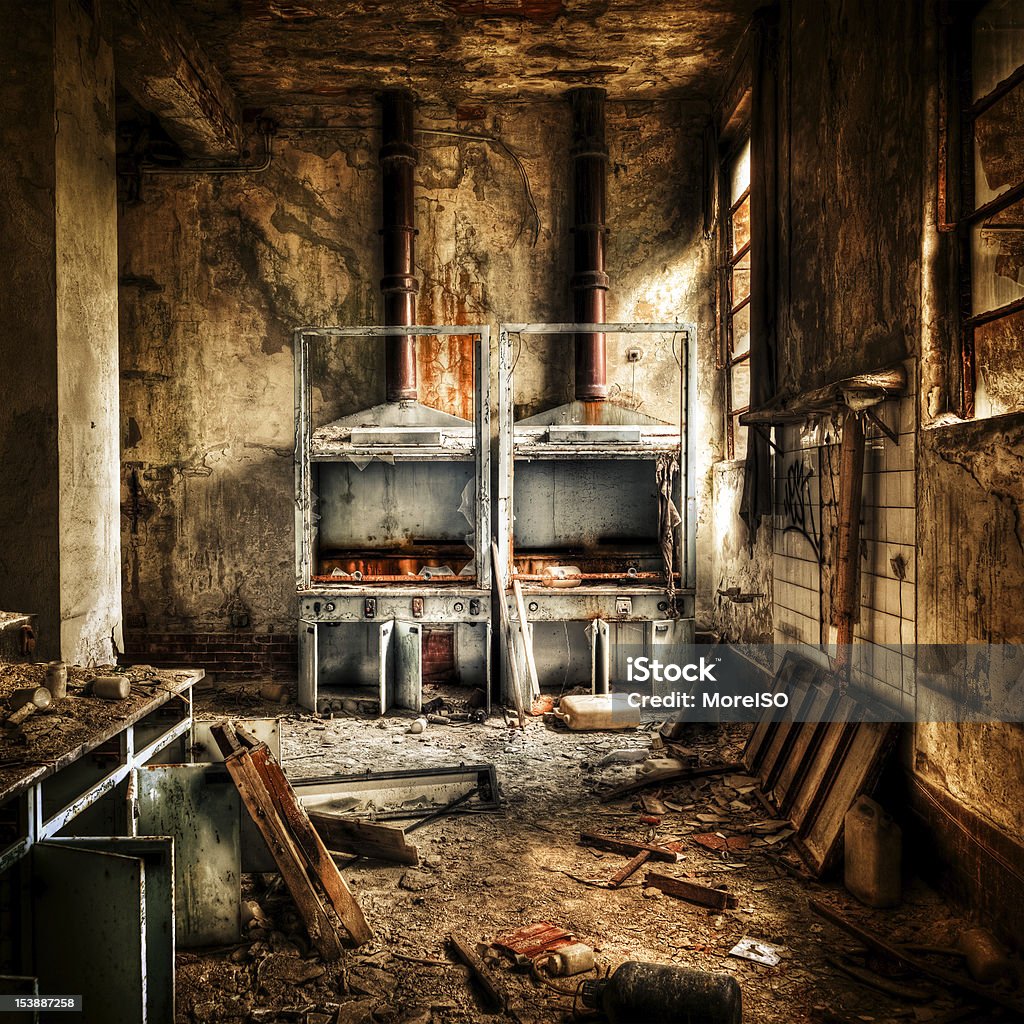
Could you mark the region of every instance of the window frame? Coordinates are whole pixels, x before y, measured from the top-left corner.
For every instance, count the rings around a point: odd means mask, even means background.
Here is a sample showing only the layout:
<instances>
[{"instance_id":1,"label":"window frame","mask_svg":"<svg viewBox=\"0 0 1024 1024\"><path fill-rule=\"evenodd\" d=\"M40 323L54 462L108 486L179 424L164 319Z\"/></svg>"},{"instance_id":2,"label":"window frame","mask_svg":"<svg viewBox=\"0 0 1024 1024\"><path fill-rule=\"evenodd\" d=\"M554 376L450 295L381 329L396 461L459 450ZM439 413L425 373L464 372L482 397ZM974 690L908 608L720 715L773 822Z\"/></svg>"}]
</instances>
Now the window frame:
<instances>
[{"instance_id":1,"label":"window frame","mask_svg":"<svg viewBox=\"0 0 1024 1024\"><path fill-rule=\"evenodd\" d=\"M939 100L939 141L938 226L940 231L956 233L960 377L958 400L960 418L976 418L977 373L975 332L978 328L1024 312L1024 296L982 313L973 313L971 230L987 218L996 215L1024 198L1024 175L990 200L975 207L974 128L979 118L1016 89L1024 90L1024 61L983 96L973 99L973 49L975 20L990 0L972 0L968 4L944 0L942 21L946 27Z\"/></svg>"},{"instance_id":2,"label":"window frame","mask_svg":"<svg viewBox=\"0 0 1024 1024\"><path fill-rule=\"evenodd\" d=\"M738 416L750 410L749 393L747 403L742 406L733 406L733 372L736 366L749 363L751 348L749 342L745 352L737 356L734 351L734 321L737 314L750 305L751 293L749 278L746 298L737 303L733 302L733 284L735 269L751 252L752 237L748 237L746 244L734 252L734 217L746 201L749 205L752 183L748 180L746 187L733 202L731 198L732 169L751 142L750 124L744 124L726 144L721 147L719 160L720 232L719 286L718 291L719 348L717 366L724 374L724 403L726 458L731 461L736 459L736 431L750 429L738 423Z\"/></svg>"}]
</instances>

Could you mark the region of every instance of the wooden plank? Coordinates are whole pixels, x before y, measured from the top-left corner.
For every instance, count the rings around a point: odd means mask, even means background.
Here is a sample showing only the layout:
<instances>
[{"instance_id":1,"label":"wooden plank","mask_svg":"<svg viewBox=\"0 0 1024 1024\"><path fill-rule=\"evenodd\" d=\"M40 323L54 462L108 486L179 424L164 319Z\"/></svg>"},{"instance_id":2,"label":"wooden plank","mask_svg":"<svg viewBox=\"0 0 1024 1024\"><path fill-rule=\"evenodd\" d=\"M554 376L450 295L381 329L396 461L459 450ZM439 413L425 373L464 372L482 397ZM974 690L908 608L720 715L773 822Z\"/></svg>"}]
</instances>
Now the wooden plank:
<instances>
[{"instance_id":1,"label":"wooden plank","mask_svg":"<svg viewBox=\"0 0 1024 1024\"><path fill-rule=\"evenodd\" d=\"M182 148L187 156L222 160L239 158L243 140L241 106L233 90L167 0L119 0L113 6L115 13L114 40L118 80L142 107L158 117L165 130Z\"/></svg>"},{"instance_id":2,"label":"wooden plank","mask_svg":"<svg viewBox=\"0 0 1024 1024\"><path fill-rule=\"evenodd\" d=\"M260 743L248 751L251 760L264 783L278 813L285 822L310 871L327 895L328 901L356 945L360 945L372 939L372 933L356 900L338 871L337 867L279 766L265 744Z\"/></svg>"},{"instance_id":3,"label":"wooden plank","mask_svg":"<svg viewBox=\"0 0 1024 1024\"><path fill-rule=\"evenodd\" d=\"M855 709L855 704L849 697L840 697L832 721L827 723L817 745L812 752L802 781L792 793L788 815L798 829L803 824L808 815L822 781L826 776L838 753L844 747L844 738L852 727L849 720Z\"/></svg>"},{"instance_id":4,"label":"wooden plank","mask_svg":"<svg viewBox=\"0 0 1024 1024\"><path fill-rule=\"evenodd\" d=\"M674 782L715 775L746 771L745 765L740 762L728 762L702 767L674 769L660 772L652 772L612 789L600 798L600 803L606 803L644 788L664 783Z\"/></svg>"},{"instance_id":5,"label":"wooden plank","mask_svg":"<svg viewBox=\"0 0 1024 1024\"><path fill-rule=\"evenodd\" d=\"M513 578L512 587L523 638L527 666L531 687L531 694L535 698L540 695L539 681L534 654L532 636L527 616L526 607L521 585L518 579Z\"/></svg>"},{"instance_id":6,"label":"wooden plank","mask_svg":"<svg viewBox=\"0 0 1024 1024\"><path fill-rule=\"evenodd\" d=\"M509 665L514 701L519 721L520 729L526 730L526 718L522 700L522 694L518 666L514 654L514 647L512 630L506 600L506 595L499 578L499 550L496 542L492 541L492 570L498 597L499 615L501 627L506 639L507 660Z\"/></svg>"},{"instance_id":7,"label":"wooden plank","mask_svg":"<svg viewBox=\"0 0 1024 1024\"><path fill-rule=\"evenodd\" d=\"M390 862L414 865L419 863L418 849L407 842L404 829L340 815L308 811L310 821L329 851L353 854Z\"/></svg>"},{"instance_id":8,"label":"wooden plank","mask_svg":"<svg viewBox=\"0 0 1024 1024\"><path fill-rule=\"evenodd\" d=\"M840 449L839 486L839 518L836 561L837 569L832 620L837 629L835 669L848 677L850 654L849 648L853 640L854 626L860 619L860 531L865 445L865 435L859 414L849 409L844 419Z\"/></svg>"},{"instance_id":9,"label":"wooden plank","mask_svg":"<svg viewBox=\"0 0 1024 1024\"><path fill-rule=\"evenodd\" d=\"M675 851L661 846L632 842L605 835L586 832L581 832L579 841L581 845L592 847L626 855L632 857L642 852L646 853L653 859L675 863L681 859L681 855Z\"/></svg>"},{"instance_id":10,"label":"wooden plank","mask_svg":"<svg viewBox=\"0 0 1024 1024\"><path fill-rule=\"evenodd\" d=\"M757 775L768 748L771 743L783 714L783 710L773 706L756 723L745 746L743 757L746 770L753 774ZM814 667L804 659L790 651L786 653L775 677L771 692L778 693L790 685L794 678L810 677Z\"/></svg>"},{"instance_id":11,"label":"wooden plank","mask_svg":"<svg viewBox=\"0 0 1024 1024\"><path fill-rule=\"evenodd\" d=\"M785 761L771 787L771 795L784 815L788 815L788 808L792 802L789 798L801 782L838 701L838 691L834 688L825 689L814 685L812 699L793 739Z\"/></svg>"},{"instance_id":12,"label":"wooden plank","mask_svg":"<svg viewBox=\"0 0 1024 1024\"><path fill-rule=\"evenodd\" d=\"M330 961L339 959L342 954L342 945L334 922L329 914L319 891L307 874L302 855L276 810L247 749L239 749L227 756L225 763L251 816L264 838L298 910L304 921L311 940L323 959Z\"/></svg>"},{"instance_id":13,"label":"wooden plank","mask_svg":"<svg viewBox=\"0 0 1024 1024\"><path fill-rule=\"evenodd\" d=\"M771 780L776 773L778 767L784 760L795 733L796 724L787 707L776 719L776 727L766 748L757 773L762 782L762 789L769 791L771 787ZM808 687L801 682L792 685L790 705L799 711L808 695Z\"/></svg>"},{"instance_id":14,"label":"wooden plank","mask_svg":"<svg viewBox=\"0 0 1024 1024\"><path fill-rule=\"evenodd\" d=\"M454 933L450 933L449 942L456 959L466 966L484 994L486 1005L495 1012L502 1010L505 1005L505 997L498 983L491 975L487 968L471 948Z\"/></svg>"},{"instance_id":15,"label":"wooden plank","mask_svg":"<svg viewBox=\"0 0 1024 1024\"><path fill-rule=\"evenodd\" d=\"M799 829L799 836L812 861L811 865L818 874L824 873L833 863L841 848L845 815L859 795L870 791L877 780L884 758L888 754L897 727L891 722L862 722L855 726L848 750L835 771L826 781L827 790L811 818Z\"/></svg>"},{"instance_id":16,"label":"wooden plank","mask_svg":"<svg viewBox=\"0 0 1024 1024\"><path fill-rule=\"evenodd\" d=\"M654 872L648 872L645 879L645 886L655 888L675 897L695 904L713 909L723 910L736 907L738 903L737 897L722 890L708 887L692 882L675 878Z\"/></svg>"}]
</instances>

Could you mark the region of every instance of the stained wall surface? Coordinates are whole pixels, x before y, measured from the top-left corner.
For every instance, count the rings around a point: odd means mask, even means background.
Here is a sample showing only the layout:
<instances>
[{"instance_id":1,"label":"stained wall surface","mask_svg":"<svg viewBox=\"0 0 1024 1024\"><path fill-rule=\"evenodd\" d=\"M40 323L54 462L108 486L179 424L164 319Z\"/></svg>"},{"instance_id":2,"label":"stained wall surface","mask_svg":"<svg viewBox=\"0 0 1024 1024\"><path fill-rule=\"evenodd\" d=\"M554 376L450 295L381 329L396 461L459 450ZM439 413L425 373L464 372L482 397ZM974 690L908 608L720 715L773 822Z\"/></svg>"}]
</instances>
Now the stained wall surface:
<instances>
[{"instance_id":1,"label":"stained wall surface","mask_svg":"<svg viewBox=\"0 0 1024 1024\"><path fill-rule=\"evenodd\" d=\"M133 630L145 633L225 629L243 605L255 630L294 630L293 419L292 331L300 325L378 323L380 187L377 129L292 133L284 123L271 169L260 174L227 177L144 176L140 201L123 207L120 225L120 284L124 605ZM485 323L570 320L571 234L568 103L490 105L462 123L449 108L423 108L421 127L498 136L520 157L537 206L534 219L517 166L499 146L424 132L416 188L419 323ZM674 102L608 103L610 319L697 322L711 336L711 244L701 233L701 128L707 112ZM384 397L380 354L363 347L313 366L327 381L315 397L334 412L365 408ZM516 403L522 413L562 402L571 376L570 346L564 342L524 356L517 372ZM464 416L469 409L436 364L421 355L422 399ZM638 367L655 392L665 389L661 367L652 351ZM705 510L710 508L711 442L700 444ZM620 393L632 389L631 369L612 367L611 382ZM369 105L344 122L372 125L377 112ZM710 418L698 425L706 437L715 427Z\"/></svg>"},{"instance_id":2,"label":"stained wall surface","mask_svg":"<svg viewBox=\"0 0 1024 1024\"><path fill-rule=\"evenodd\" d=\"M2 307L5 379L1 418L6 478L0 499L6 530L2 556L3 605L39 615L39 655L82 663L111 662L121 640L116 258L116 215L113 54L99 8L91 15L75 0L54 0L51 4L4 4L3 46L9 49L11 74L4 79L5 110L19 112L5 132L2 179L5 250Z\"/></svg>"}]
</instances>

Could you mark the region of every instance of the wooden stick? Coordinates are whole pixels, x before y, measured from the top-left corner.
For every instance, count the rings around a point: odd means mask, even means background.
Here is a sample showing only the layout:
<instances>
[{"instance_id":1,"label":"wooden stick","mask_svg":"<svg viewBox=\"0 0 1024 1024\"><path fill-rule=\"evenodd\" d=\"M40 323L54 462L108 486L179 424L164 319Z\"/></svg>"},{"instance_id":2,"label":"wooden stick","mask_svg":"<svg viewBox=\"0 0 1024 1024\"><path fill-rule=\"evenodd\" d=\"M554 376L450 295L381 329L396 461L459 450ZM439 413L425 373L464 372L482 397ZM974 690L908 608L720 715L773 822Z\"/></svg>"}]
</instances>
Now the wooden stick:
<instances>
[{"instance_id":1,"label":"wooden stick","mask_svg":"<svg viewBox=\"0 0 1024 1024\"><path fill-rule=\"evenodd\" d=\"M655 888L675 897L712 909L723 910L733 908L738 904L737 897L722 890L648 871L645 880L645 886Z\"/></svg>"},{"instance_id":2,"label":"wooden stick","mask_svg":"<svg viewBox=\"0 0 1024 1024\"><path fill-rule=\"evenodd\" d=\"M581 845L602 849L632 857L641 852L645 852L653 859L675 863L681 859L681 854L665 847L655 845L631 842L602 834L581 832L579 840Z\"/></svg>"},{"instance_id":3,"label":"wooden stick","mask_svg":"<svg viewBox=\"0 0 1024 1024\"><path fill-rule=\"evenodd\" d=\"M620 869L609 881L609 888L617 888L641 867L651 858L651 853L646 850L641 850Z\"/></svg>"},{"instance_id":4,"label":"wooden stick","mask_svg":"<svg viewBox=\"0 0 1024 1024\"><path fill-rule=\"evenodd\" d=\"M523 705L518 668L514 655L513 644L513 637L506 600L506 592L502 587L499 577L498 562L499 550L496 542L492 540L492 570L496 585L501 626L506 638L507 657L513 690L513 697L519 720L520 729L525 731L526 723L526 717Z\"/></svg>"},{"instance_id":5,"label":"wooden stick","mask_svg":"<svg viewBox=\"0 0 1024 1024\"><path fill-rule=\"evenodd\" d=\"M914 969L923 975L941 983L955 987L986 1002L1006 1009L1020 1018L1024 1018L1024 1005L986 986L974 982L963 976L920 959L904 948L890 943L850 921L828 906L812 898L808 902L809 908L816 914L856 938L866 947Z\"/></svg>"},{"instance_id":6,"label":"wooden stick","mask_svg":"<svg viewBox=\"0 0 1024 1024\"><path fill-rule=\"evenodd\" d=\"M472 976L486 996L486 1002L489 1007L497 1011L502 1010L505 1005L505 997L498 984L491 976L487 969L472 949L453 933L448 936L455 957L468 968Z\"/></svg>"},{"instance_id":7,"label":"wooden stick","mask_svg":"<svg viewBox=\"0 0 1024 1024\"><path fill-rule=\"evenodd\" d=\"M606 803L641 789L667 782L683 781L707 776L747 771L741 762L731 762L704 767L673 769L667 771L647 773L633 781L614 788L600 798L600 803Z\"/></svg>"}]
</instances>

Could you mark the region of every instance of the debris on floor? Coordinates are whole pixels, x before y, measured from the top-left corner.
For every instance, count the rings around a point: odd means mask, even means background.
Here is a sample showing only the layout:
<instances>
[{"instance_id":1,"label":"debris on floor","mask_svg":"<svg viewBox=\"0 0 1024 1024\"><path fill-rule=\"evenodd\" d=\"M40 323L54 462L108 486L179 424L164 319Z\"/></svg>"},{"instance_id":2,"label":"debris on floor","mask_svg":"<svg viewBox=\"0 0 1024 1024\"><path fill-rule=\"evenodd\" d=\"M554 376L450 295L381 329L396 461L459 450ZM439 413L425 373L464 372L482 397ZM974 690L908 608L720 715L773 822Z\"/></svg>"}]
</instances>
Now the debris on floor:
<instances>
[{"instance_id":1,"label":"debris on floor","mask_svg":"<svg viewBox=\"0 0 1024 1024\"><path fill-rule=\"evenodd\" d=\"M578 733L548 729L535 718L513 734L499 717L467 729L438 729L406 738L409 717L382 719L376 729L348 716L325 721L298 715L281 719L284 763L299 799L322 779L364 779L420 773L485 770L502 791L488 810L413 819L419 866L339 853L335 860L376 934L332 963L319 957L279 876L245 876L246 897L257 904L244 944L228 951L179 954L179 1020L185 1024L247 1024L251 1021L298 1021L304 1024L457 1024L506 1018L528 1024L570 1021L588 998L595 1011L613 998L600 984L628 962L691 972L692 978L722 994L722 1013L731 1013L732 982L742 991L744 1020L767 1024L804 1024L827 1020L875 1024L938 1024L965 1010L971 1024L987 1020L991 992L1013 1003L1008 982L983 987L964 970L964 958L909 952L920 947L952 949L967 927L919 882L909 887L899 908L867 909L837 885L812 878L793 846L793 830L760 803L756 779L737 766L745 739L743 727L695 729L673 741L689 772L631 790L643 761L666 753L661 733ZM955 985L882 956L816 914L809 896L941 970L955 971ZM678 898L648 883L699 893L716 904L711 907ZM650 855L615 887L610 882L643 852ZM657 825L644 822L653 800L664 806ZM370 812L358 820L383 826ZM306 759L313 742L321 756Z\"/></svg>"}]
</instances>

